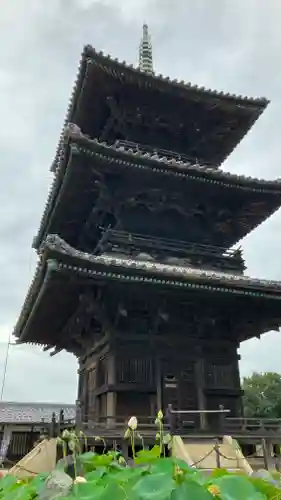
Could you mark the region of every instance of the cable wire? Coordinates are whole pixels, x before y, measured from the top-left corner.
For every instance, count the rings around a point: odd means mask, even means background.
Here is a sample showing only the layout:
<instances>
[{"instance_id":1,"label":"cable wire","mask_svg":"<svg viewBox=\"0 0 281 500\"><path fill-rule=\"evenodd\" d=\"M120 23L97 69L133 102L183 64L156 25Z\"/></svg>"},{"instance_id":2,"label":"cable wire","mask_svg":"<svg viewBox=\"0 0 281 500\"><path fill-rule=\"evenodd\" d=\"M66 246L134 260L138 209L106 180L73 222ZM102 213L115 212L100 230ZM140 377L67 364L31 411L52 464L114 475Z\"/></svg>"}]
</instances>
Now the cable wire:
<instances>
[{"instance_id":1,"label":"cable wire","mask_svg":"<svg viewBox=\"0 0 281 500\"><path fill-rule=\"evenodd\" d=\"M13 342L11 342L11 333L10 333L8 338L7 347L4 365L3 375L2 379L1 390L0 400L2 403L5 387L6 379L9 356L10 346L16 344ZM30 252L30 254L28 266L28 271L29 281L31 281L32 267L32 252Z\"/></svg>"},{"instance_id":2,"label":"cable wire","mask_svg":"<svg viewBox=\"0 0 281 500\"><path fill-rule=\"evenodd\" d=\"M4 393L6 379L8 362L9 357L9 353L11 342L11 334L10 332L7 344L6 354L5 358L3 374L2 380L1 391L0 401L2 402Z\"/></svg>"}]
</instances>

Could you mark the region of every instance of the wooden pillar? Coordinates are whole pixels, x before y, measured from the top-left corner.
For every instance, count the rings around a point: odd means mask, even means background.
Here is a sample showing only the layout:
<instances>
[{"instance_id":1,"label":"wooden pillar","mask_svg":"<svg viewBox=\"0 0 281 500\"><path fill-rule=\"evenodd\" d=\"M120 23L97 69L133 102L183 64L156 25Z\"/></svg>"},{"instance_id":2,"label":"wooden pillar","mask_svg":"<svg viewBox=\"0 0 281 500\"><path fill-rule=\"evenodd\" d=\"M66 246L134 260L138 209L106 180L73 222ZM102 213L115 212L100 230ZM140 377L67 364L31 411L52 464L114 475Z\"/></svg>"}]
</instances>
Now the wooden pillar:
<instances>
[{"instance_id":1,"label":"wooden pillar","mask_svg":"<svg viewBox=\"0 0 281 500\"><path fill-rule=\"evenodd\" d=\"M82 412L81 403L79 399L76 402L76 408L75 419L75 423L77 428L81 428L82 426L83 420L82 416Z\"/></svg>"},{"instance_id":2,"label":"wooden pillar","mask_svg":"<svg viewBox=\"0 0 281 500\"><path fill-rule=\"evenodd\" d=\"M88 383L88 378L89 376L85 366L82 367L84 368L80 368L78 374L79 372L79 386L78 399L80 402L81 413L81 417L83 421L88 422L90 417L89 414L89 410Z\"/></svg>"},{"instance_id":3,"label":"wooden pillar","mask_svg":"<svg viewBox=\"0 0 281 500\"><path fill-rule=\"evenodd\" d=\"M265 437L262 441L263 452L265 467L268 471L276 470L274 461L273 456L273 449L272 444L270 439L266 438Z\"/></svg>"},{"instance_id":4,"label":"wooden pillar","mask_svg":"<svg viewBox=\"0 0 281 500\"><path fill-rule=\"evenodd\" d=\"M276 454L275 457L275 465L278 472L280 472L281 470L281 452L280 443L278 443L276 448L277 448Z\"/></svg>"},{"instance_id":5,"label":"wooden pillar","mask_svg":"<svg viewBox=\"0 0 281 500\"><path fill-rule=\"evenodd\" d=\"M204 392L204 362L200 351L198 359L196 360L195 369L195 375L197 391L198 409L201 410L205 410L206 408L206 400ZM200 413L200 429L205 430L207 426L206 414L204 413Z\"/></svg>"},{"instance_id":6,"label":"wooden pillar","mask_svg":"<svg viewBox=\"0 0 281 500\"><path fill-rule=\"evenodd\" d=\"M161 408L163 412L163 403L162 386L162 382L161 363L161 359L157 356L155 360L156 366L156 396L157 410L159 411Z\"/></svg>"},{"instance_id":7,"label":"wooden pillar","mask_svg":"<svg viewBox=\"0 0 281 500\"><path fill-rule=\"evenodd\" d=\"M116 409L116 393L114 392L108 392L107 395L107 417L109 417L107 420L107 426L110 427L115 427L115 423ZM108 385L114 385L116 382L115 355L111 353L108 357L107 374L107 379Z\"/></svg>"},{"instance_id":8,"label":"wooden pillar","mask_svg":"<svg viewBox=\"0 0 281 500\"><path fill-rule=\"evenodd\" d=\"M12 436L13 427L12 425L6 424L4 427L2 440L1 444L1 448L0 465L2 465L4 461L8 454L9 448L10 445L12 441L13 435Z\"/></svg>"}]
</instances>

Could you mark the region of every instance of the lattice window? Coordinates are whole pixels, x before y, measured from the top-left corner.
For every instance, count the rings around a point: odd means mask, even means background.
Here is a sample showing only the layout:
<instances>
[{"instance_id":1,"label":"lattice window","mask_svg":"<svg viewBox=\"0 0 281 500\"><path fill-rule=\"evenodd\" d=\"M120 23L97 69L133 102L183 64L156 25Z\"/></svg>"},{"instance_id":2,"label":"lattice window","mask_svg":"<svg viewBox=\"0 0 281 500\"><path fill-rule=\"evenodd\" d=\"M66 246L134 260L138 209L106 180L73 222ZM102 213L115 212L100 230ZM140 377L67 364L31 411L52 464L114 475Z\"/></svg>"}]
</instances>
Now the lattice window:
<instances>
[{"instance_id":1,"label":"lattice window","mask_svg":"<svg viewBox=\"0 0 281 500\"><path fill-rule=\"evenodd\" d=\"M97 380L97 374L96 367L92 367L87 373L87 406L89 415L90 415L94 412L95 408L95 402L96 398L95 396L95 392L97 385L96 386Z\"/></svg>"},{"instance_id":2,"label":"lattice window","mask_svg":"<svg viewBox=\"0 0 281 500\"><path fill-rule=\"evenodd\" d=\"M125 360L121 360L118 366L117 370L118 382L121 383L140 383L138 384L152 383L153 379L153 365L151 359L139 358L130 358Z\"/></svg>"},{"instance_id":3,"label":"lattice window","mask_svg":"<svg viewBox=\"0 0 281 500\"><path fill-rule=\"evenodd\" d=\"M10 453L14 454L15 455L23 455L26 453L27 449L27 442L28 434L25 432L17 432L13 434L9 449Z\"/></svg>"},{"instance_id":4,"label":"lattice window","mask_svg":"<svg viewBox=\"0 0 281 500\"><path fill-rule=\"evenodd\" d=\"M94 391L96 388L96 368L92 368L88 373L88 390L90 391Z\"/></svg>"},{"instance_id":5,"label":"lattice window","mask_svg":"<svg viewBox=\"0 0 281 500\"><path fill-rule=\"evenodd\" d=\"M108 383L108 373L107 358L105 357L101 359L100 360L98 364L97 377L97 384L95 385L99 386L99 387Z\"/></svg>"},{"instance_id":6,"label":"lattice window","mask_svg":"<svg viewBox=\"0 0 281 500\"><path fill-rule=\"evenodd\" d=\"M234 384L234 371L232 365L219 365L209 364L206 369L205 376L205 382L207 387L212 388L233 388Z\"/></svg>"}]
</instances>

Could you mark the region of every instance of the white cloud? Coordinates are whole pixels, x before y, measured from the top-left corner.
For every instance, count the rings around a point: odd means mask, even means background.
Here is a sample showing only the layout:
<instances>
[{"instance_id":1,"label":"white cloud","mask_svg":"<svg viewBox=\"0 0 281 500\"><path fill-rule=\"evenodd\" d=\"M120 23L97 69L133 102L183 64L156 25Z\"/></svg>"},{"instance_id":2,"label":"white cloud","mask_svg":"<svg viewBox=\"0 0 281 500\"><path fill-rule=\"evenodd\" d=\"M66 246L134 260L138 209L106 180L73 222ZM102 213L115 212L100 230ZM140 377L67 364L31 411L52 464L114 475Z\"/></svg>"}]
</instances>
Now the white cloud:
<instances>
[{"instance_id":1,"label":"white cloud","mask_svg":"<svg viewBox=\"0 0 281 500\"><path fill-rule=\"evenodd\" d=\"M77 396L77 363L73 356L65 354L60 354L52 358L46 353L41 352L38 348L27 346L12 345L9 350L6 377L3 394L3 400L26 401L40 401L64 403L74 403ZM0 392L2 392L2 376L4 372L7 345L0 342L0 367L3 367L2 374L0 371Z\"/></svg>"},{"instance_id":2,"label":"white cloud","mask_svg":"<svg viewBox=\"0 0 281 500\"><path fill-rule=\"evenodd\" d=\"M138 21L140 24L144 19L143 17L147 12L151 3L149 0L119 0L118 5L115 0L102 0L104 1L96 0L76 0L77 6L81 8L86 10L91 11L93 6L103 5L108 8L113 9L117 8L120 12L124 19L129 20L133 19Z\"/></svg>"}]
</instances>

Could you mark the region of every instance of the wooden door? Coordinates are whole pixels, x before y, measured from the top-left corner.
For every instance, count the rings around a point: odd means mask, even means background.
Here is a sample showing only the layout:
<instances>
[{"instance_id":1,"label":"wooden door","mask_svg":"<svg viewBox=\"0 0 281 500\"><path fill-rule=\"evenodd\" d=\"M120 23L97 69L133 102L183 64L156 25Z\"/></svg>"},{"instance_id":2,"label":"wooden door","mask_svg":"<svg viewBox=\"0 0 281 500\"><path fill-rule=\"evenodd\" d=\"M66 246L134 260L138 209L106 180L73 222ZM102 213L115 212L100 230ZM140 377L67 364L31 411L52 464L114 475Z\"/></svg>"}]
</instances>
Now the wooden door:
<instances>
[{"instance_id":1,"label":"wooden door","mask_svg":"<svg viewBox=\"0 0 281 500\"><path fill-rule=\"evenodd\" d=\"M162 409L165 410L168 408L168 405L172 405L173 409L180 410L179 391L179 372L178 367L175 361L168 358L161 360L161 373L162 395Z\"/></svg>"},{"instance_id":2,"label":"wooden door","mask_svg":"<svg viewBox=\"0 0 281 500\"><path fill-rule=\"evenodd\" d=\"M163 408L167 410L168 404L172 405L172 409L185 411L191 413L186 413L180 414L176 420L178 425L187 429L197 428L199 415L194 411L198 410L198 403L196 379L195 361L183 359L178 359L173 362L167 362L162 363L162 384L163 388L162 393Z\"/></svg>"}]
</instances>

